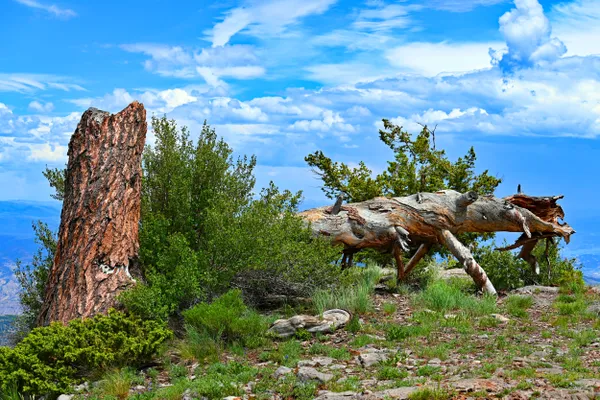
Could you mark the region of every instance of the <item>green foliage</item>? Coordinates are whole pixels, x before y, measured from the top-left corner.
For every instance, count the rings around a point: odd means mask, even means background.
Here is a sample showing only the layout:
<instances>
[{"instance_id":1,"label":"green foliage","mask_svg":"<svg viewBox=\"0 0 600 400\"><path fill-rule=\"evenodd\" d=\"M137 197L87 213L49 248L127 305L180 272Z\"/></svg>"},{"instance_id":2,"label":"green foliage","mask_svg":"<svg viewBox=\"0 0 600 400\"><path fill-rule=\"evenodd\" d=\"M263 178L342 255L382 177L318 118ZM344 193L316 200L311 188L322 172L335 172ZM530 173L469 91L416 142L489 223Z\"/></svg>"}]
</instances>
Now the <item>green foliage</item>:
<instances>
[{"instance_id":1,"label":"green foliage","mask_svg":"<svg viewBox=\"0 0 600 400\"><path fill-rule=\"evenodd\" d=\"M135 372L127 368L109 372L103 376L98 389L101 391L102 397L110 396L120 400L126 400L129 396L129 391L136 378Z\"/></svg>"},{"instance_id":2,"label":"green foliage","mask_svg":"<svg viewBox=\"0 0 600 400\"><path fill-rule=\"evenodd\" d=\"M250 348L254 348L264 344L268 323L264 317L249 308L244 304L240 290L231 290L210 303L200 303L183 313L185 320L188 336L192 338L194 342L218 349L224 345L229 345L237 343ZM207 350L201 346L200 353Z\"/></svg>"},{"instance_id":3,"label":"green foliage","mask_svg":"<svg viewBox=\"0 0 600 400\"><path fill-rule=\"evenodd\" d=\"M517 257L516 252L506 251L494 251L495 245L489 244L477 247L474 252L474 256L485 270L497 290L511 290L525 285L534 284L549 286L568 286L572 284L572 288L566 290L581 290L585 287L580 267L575 259L562 257L560 253L561 246L550 243L540 242L531 253L537 258L540 269L540 274L536 275L528 263Z\"/></svg>"},{"instance_id":4,"label":"green foliage","mask_svg":"<svg viewBox=\"0 0 600 400\"><path fill-rule=\"evenodd\" d=\"M46 327L35 328L13 349L0 346L0 390L6 390L11 387L15 387L24 394L57 394L69 390L70 386L83 378L107 369L129 365L138 365L147 362L158 350L163 342L172 337L172 333L161 324L151 321L142 321L136 317L130 316L111 310L107 316L99 316L85 320L73 320L66 327L59 323L54 323Z\"/></svg>"},{"instance_id":5,"label":"green foliage","mask_svg":"<svg viewBox=\"0 0 600 400\"><path fill-rule=\"evenodd\" d=\"M353 268L345 270L339 282L339 285L329 289L324 289L316 291L312 296L313 304L316 313L321 314L325 311L331 309L342 309L354 313L361 314L369 311L372 307L371 295L382 274L381 269L375 265L362 268Z\"/></svg>"},{"instance_id":6,"label":"green foliage","mask_svg":"<svg viewBox=\"0 0 600 400\"><path fill-rule=\"evenodd\" d=\"M424 290L414 296L413 301L415 306L441 312L446 312L454 310L461 310L466 313L472 315L485 315L495 312L496 308L495 298L491 296L484 296L480 299L468 294L461 290L461 285L460 281L448 282L440 280L430 285Z\"/></svg>"},{"instance_id":7,"label":"green foliage","mask_svg":"<svg viewBox=\"0 0 600 400\"><path fill-rule=\"evenodd\" d=\"M384 129L379 131L380 140L393 151L393 160L388 162L388 169L375 177L362 161L356 168L351 168L344 163L331 161L321 150L304 157L306 161L323 181L323 191L331 200L341 194L350 202L360 202L379 196L401 197L421 192L433 192L445 189L450 189L462 192L474 191L481 195L492 194L502 180L491 176L487 170L479 175L475 174L476 153L472 147L465 156L452 163L448 158L445 151L436 149L434 133L424 126L421 132L414 136L388 120L383 119ZM470 243L479 238L491 238L494 234L479 234L469 233L460 235L461 242ZM384 264L382 256L370 254L370 258ZM386 254L386 260L391 258Z\"/></svg>"},{"instance_id":8,"label":"green foliage","mask_svg":"<svg viewBox=\"0 0 600 400\"><path fill-rule=\"evenodd\" d=\"M379 131L381 141L393 151L394 160L388 162L387 170L373 178L370 170L361 162L358 167L351 169L345 163L334 162L320 151L308 155L305 159L309 165L315 169L324 182L323 190L327 196L333 199L339 194L344 194L349 202L357 202L367 200L377 196L387 195L397 197L422 192L433 192L444 189L451 189L461 192L473 190L481 194L492 194L502 180L492 177L485 171L479 175L474 173L476 156L472 147L465 156L453 163L448 160L444 150L435 149L434 134L425 126L419 134L414 138L402 128L384 119L384 129Z\"/></svg>"},{"instance_id":9,"label":"green foliage","mask_svg":"<svg viewBox=\"0 0 600 400\"><path fill-rule=\"evenodd\" d=\"M52 266L57 244L57 239L56 234L51 231L43 221L39 221L32 225L35 235L35 242L39 245L38 249L34 255L30 265L25 265L19 260L16 262L15 275L20 286L19 298L22 309L22 314L18 316L15 322L17 329L17 339L21 339L32 329L36 327L36 320L40 312L43 303L45 291L45 286L49 272Z\"/></svg>"},{"instance_id":10,"label":"green foliage","mask_svg":"<svg viewBox=\"0 0 600 400\"><path fill-rule=\"evenodd\" d=\"M452 392L447 389L443 388L433 388L425 387L427 388L422 388L410 394L408 397L409 400L446 400L451 399L454 397Z\"/></svg>"},{"instance_id":11,"label":"green foliage","mask_svg":"<svg viewBox=\"0 0 600 400\"><path fill-rule=\"evenodd\" d=\"M533 299L531 296L527 296L511 295L506 299L505 303L507 311L509 314L515 317L520 317L520 318L528 316L527 309L533 305Z\"/></svg>"},{"instance_id":12,"label":"green foliage","mask_svg":"<svg viewBox=\"0 0 600 400\"><path fill-rule=\"evenodd\" d=\"M63 201L65 193L66 175L66 168L61 169L57 168L51 169L47 167L42 173L48 181L50 185L56 192L50 196L56 200Z\"/></svg>"},{"instance_id":13,"label":"green foliage","mask_svg":"<svg viewBox=\"0 0 600 400\"><path fill-rule=\"evenodd\" d=\"M272 184L255 199L253 192L255 181L253 173L257 160L253 157L232 158L232 149L205 123L196 144L192 143L186 128L179 129L174 122L163 118L153 118L152 125L157 138L155 146L146 148L143 156L142 211L140 235L140 257L146 282L120 298L130 310L146 318L163 320L197 303L222 293L234 286L241 288L247 300L252 301L274 292L293 295L308 295L315 289L330 281L337 272L331 262L338 254L323 238L313 238L309 229L295 213L301 195L285 191L281 192Z\"/></svg>"}]
</instances>

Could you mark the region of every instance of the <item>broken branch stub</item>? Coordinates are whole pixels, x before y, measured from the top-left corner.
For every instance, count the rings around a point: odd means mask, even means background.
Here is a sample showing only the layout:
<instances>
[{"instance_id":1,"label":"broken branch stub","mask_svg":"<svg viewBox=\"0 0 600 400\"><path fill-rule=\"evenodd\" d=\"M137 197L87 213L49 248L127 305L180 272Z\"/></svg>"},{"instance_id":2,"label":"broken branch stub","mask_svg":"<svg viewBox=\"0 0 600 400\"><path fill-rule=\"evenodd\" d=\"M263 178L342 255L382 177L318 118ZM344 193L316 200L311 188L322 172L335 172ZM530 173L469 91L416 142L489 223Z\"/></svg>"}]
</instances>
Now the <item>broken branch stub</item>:
<instances>
[{"instance_id":1,"label":"broken branch stub","mask_svg":"<svg viewBox=\"0 0 600 400\"><path fill-rule=\"evenodd\" d=\"M558 222L564 215L562 208L555 202L563 196L535 197L519 194L500 199L493 196L479 196L474 191L462 194L452 190L444 190L433 193L418 193L410 196L390 198L380 197L363 202L341 205L337 213L332 213L332 206L310 209L299 214L309 223L314 233L329 236L334 245L343 245L345 254L351 254L362 249L371 248L394 254L397 261L400 254L409 251L409 247L418 248L412 259L405 265L398 261L399 279L406 275L430 249L433 244L445 245L461 263L480 288L486 292L496 293L482 267L476 262L467 248L459 242L456 236L466 232L479 233L504 231L524 233L517 247L548 237L562 237L568 242L570 235L576 232L567 224ZM527 253L529 246L522 251L522 256L532 260Z\"/></svg>"}]
</instances>

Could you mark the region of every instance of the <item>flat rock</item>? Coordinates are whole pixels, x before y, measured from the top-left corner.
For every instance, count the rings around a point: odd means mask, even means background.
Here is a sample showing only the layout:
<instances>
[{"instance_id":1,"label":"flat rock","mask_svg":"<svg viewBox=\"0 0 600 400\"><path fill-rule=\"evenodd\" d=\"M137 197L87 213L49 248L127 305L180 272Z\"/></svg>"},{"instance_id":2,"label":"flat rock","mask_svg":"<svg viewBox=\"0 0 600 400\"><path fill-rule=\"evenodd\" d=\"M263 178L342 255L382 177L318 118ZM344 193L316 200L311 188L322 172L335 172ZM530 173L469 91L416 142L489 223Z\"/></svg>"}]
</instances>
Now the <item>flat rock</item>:
<instances>
[{"instance_id":1,"label":"flat rock","mask_svg":"<svg viewBox=\"0 0 600 400\"><path fill-rule=\"evenodd\" d=\"M314 380L318 381L321 383L325 383L333 379L334 375L317 371L315 368L309 367L299 367L297 374L298 379L303 382Z\"/></svg>"},{"instance_id":2,"label":"flat rock","mask_svg":"<svg viewBox=\"0 0 600 400\"><path fill-rule=\"evenodd\" d=\"M364 396L364 400L376 400L399 399L404 400L409 398L412 393L420 389L420 387L403 387L390 389Z\"/></svg>"},{"instance_id":3,"label":"flat rock","mask_svg":"<svg viewBox=\"0 0 600 400\"><path fill-rule=\"evenodd\" d=\"M359 354L358 359L359 363L364 367L370 367L381 362L386 361L389 357L389 350L381 349L369 349Z\"/></svg>"},{"instance_id":4,"label":"flat rock","mask_svg":"<svg viewBox=\"0 0 600 400\"><path fill-rule=\"evenodd\" d=\"M463 268L453 268L451 269L441 270L439 271L439 275L440 279L448 280L452 278L457 278L472 279L466 272Z\"/></svg>"},{"instance_id":5,"label":"flat rock","mask_svg":"<svg viewBox=\"0 0 600 400\"><path fill-rule=\"evenodd\" d=\"M600 301L596 301L594 302L593 302L588 306L587 311L588 313L595 314L599 316L600 316Z\"/></svg>"},{"instance_id":6,"label":"flat rock","mask_svg":"<svg viewBox=\"0 0 600 400\"><path fill-rule=\"evenodd\" d=\"M71 395L63 394L59 396L57 400L71 400L74 396L75 395Z\"/></svg>"},{"instance_id":7,"label":"flat rock","mask_svg":"<svg viewBox=\"0 0 600 400\"><path fill-rule=\"evenodd\" d=\"M315 357L310 360L302 360L298 362L298 366L301 367L307 367L328 366L332 364L333 364L334 360L333 358L327 357Z\"/></svg>"},{"instance_id":8,"label":"flat rock","mask_svg":"<svg viewBox=\"0 0 600 400\"><path fill-rule=\"evenodd\" d=\"M451 385L455 389L460 392L471 392L484 390L490 392L496 392L501 390L503 386L503 381L496 379L463 379L452 382Z\"/></svg>"},{"instance_id":9,"label":"flat rock","mask_svg":"<svg viewBox=\"0 0 600 400\"><path fill-rule=\"evenodd\" d=\"M332 309L324 312L321 318L308 315L296 315L288 319L281 319L275 321L268 331L282 338L293 336L298 329L304 329L312 333L330 333L343 326L350 320L350 315L347 311L338 309Z\"/></svg>"},{"instance_id":10,"label":"flat rock","mask_svg":"<svg viewBox=\"0 0 600 400\"><path fill-rule=\"evenodd\" d=\"M274 377L279 378L288 374L292 372L292 369L284 366L280 366L273 374Z\"/></svg>"},{"instance_id":11,"label":"flat rock","mask_svg":"<svg viewBox=\"0 0 600 400\"><path fill-rule=\"evenodd\" d=\"M510 321L510 319L500 314L491 314L491 316L502 323L506 323Z\"/></svg>"},{"instance_id":12,"label":"flat rock","mask_svg":"<svg viewBox=\"0 0 600 400\"><path fill-rule=\"evenodd\" d=\"M513 293L522 294L535 294L539 293L556 294L560 291L558 287L545 286L537 285L528 285L514 290Z\"/></svg>"},{"instance_id":13,"label":"flat rock","mask_svg":"<svg viewBox=\"0 0 600 400\"><path fill-rule=\"evenodd\" d=\"M343 392L337 392L323 391L325 392L320 392L319 396L314 399L317 400L336 400L363 399L363 395L353 392L349 391Z\"/></svg>"},{"instance_id":14,"label":"flat rock","mask_svg":"<svg viewBox=\"0 0 600 400\"><path fill-rule=\"evenodd\" d=\"M600 379L581 379L576 381L575 380L575 384L579 386L595 388L600 388Z\"/></svg>"}]
</instances>

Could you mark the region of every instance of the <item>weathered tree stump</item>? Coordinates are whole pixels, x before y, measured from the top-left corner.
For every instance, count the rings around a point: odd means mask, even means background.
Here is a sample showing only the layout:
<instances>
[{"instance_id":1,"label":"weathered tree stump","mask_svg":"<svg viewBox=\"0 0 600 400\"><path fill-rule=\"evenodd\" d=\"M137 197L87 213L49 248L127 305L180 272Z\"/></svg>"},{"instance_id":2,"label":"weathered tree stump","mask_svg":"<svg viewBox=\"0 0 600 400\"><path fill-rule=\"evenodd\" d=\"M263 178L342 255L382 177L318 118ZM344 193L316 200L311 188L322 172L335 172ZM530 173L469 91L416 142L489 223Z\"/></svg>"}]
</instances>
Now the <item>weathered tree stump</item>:
<instances>
[{"instance_id":1,"label":"weathered tree stump","mask_svg":"<svg viewBox=\"0 0 600 400\"><path fill-rule=\"evenodd\" d=\"M537 241L544 238L562 237L568 242L570 237L575 231L566 223L560 224L558 219L564 217L564 212L557 202L563 196L543 197L532 197L520 193L503 199L492 196L479 196L474 192L462 194L451 190L445 190L434 193L418 193L410 196L391 198L381 197L358 203L316 208L299 213L311 226L315 234L330 236L333 244L344 245L344 264L351 263L351 255L362 249L369 248L392 253L396 259L398 271L397 277L401 281L427 253L435 243L444 245L461 263L466 271L484 292L495 294L495 289L482 268L474 259L469 249L456 238L457 234L469 232L479 233L503 231L524 233L514 245L502 250L523 246L519 256L528 261L536 271L537 263L531 252ZM405 266L402 260L402 254L411 251L411 247L417 250Z\"/></svg>"},{"instance_id":2,"label":"weathered tree stump","mask_svg":"<svg viewBox=\"0 0 600 400\"><path fill-rule=\"evenodd\" d=\"M115 304L116 295L136 282L130 272L137 270L139 245L138 228L140 218L142 169L141 160L147 129L146 112L142 104L134 102L116 115L91 108L84 113L69 143L68 160L64 198L56 253L47 284L44 303L37 322L41 325L46 325L53 321L67 322L72 319L89 317L106 311Z\"/></svg>"}]
</instances>

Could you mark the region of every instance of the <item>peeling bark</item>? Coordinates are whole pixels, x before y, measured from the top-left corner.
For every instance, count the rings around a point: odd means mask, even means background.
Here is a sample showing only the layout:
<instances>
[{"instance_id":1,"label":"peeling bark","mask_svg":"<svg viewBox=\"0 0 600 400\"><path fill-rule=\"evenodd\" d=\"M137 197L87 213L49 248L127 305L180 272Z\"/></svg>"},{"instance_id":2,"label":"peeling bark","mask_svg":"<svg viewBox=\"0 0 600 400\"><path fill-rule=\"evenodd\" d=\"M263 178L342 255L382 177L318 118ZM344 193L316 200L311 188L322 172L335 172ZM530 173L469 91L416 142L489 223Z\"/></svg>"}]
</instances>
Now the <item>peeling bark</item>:
<instances>
[{"instance_id":1,"label":"peeling bark","mask_svg":"<svg viewBox=\"0 0 600 400\"><path fill-rule=\"evenodd\" d=\"M524 246L520 254L535 268L536 263L529 251L540 238L561 237L568 243L570 235L576 232L567 224L561 224L558 220L564 218L564 212L557 202L563 196L543 197L534 197L518 194L502 199L491 196L479 196L474 192L462 194L450 189L433 193L418 193L407 197L387 198L381 197L358 203L337 205L333 214L333 207L321 207L299 213L310 225L315 233L330 236L333 244L344 246L344 254L351 254L364 248L372 248L393 254L397 262L398 279L403 279L434 244L444 244L459 260L465 269L484 292L495 293L493 286L482 268L473 258L469 250L456 239L456 235L469 232L478 233L503 231L524 233L512 248ZM403 266L401 254L409 251L410 247L418 249L409 262Z\"/></svg>"},{"instance_id":2,"label":"peeling bark","mask_svg":"<svg viewBox=\"0 0 600 400\"><path fill-rule=\"evenodd\" d=\"M138 226L140 218L141 168L141 158L147 130L146 112L142 104L134 102L119 113L114 115L92 108L85 111L69 144L66 182L56 254L47 284L44 302L38 320L39 325L46 325L53 321L67 322L72 319L88 317L105 312L114 305L117 294L135 283L132 274L137 267L139 246L138 235Z\"/></svg>"}]
</instances>

